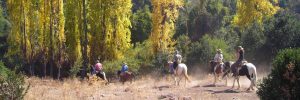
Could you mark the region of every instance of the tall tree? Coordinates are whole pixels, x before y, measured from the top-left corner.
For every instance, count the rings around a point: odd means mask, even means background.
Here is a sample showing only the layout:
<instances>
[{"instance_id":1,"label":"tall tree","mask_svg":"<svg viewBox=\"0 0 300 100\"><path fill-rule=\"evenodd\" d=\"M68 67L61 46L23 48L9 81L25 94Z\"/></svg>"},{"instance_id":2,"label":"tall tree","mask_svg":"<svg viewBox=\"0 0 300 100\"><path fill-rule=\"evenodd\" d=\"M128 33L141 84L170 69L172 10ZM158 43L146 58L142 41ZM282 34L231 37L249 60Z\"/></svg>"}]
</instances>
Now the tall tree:
<instances>
[{"instance_id":1,"label":"tall tree","mask_svg":"<svg viewBox=\"0 0 300 100\"><path fill-rule=\"evenodd\" d=\"M87 48L88 44L88 40L87 36L88 38L87 34L88 36L87 29L87 15L86 4L86 0L82 0L82 5L83 5L82 9L83 13L82 12L83 16L83 36L81 38L82 43L82 47L83 63L83 71L81 76L83 79L86 75L86 71L88 64L89 66L88 62L89 63L88 57L87 53L88 54Z\"/></svg>"},{"instance_id":2,"label":"tall tree","mask_svg":"<svg viewBox=\"0 0 300 100\"><path fill-rule=\"evenodd\" d=\"M82 59L81 54L80 35L82 28L79 27L79 24L80 26L82 22L81 17L81 4L82 4L80 0L69 0L65 2L65 14L64 12L65 20L65 34L67 38L66 39L66 50L69 60L70 66L74 66L73 64L77 61L81 60Z\"/></svg>"},{"instance_id":3,"label":"tall tree","mask_svg":"<svg viewBox=\"0 0 300 100\"><path fill-rule=\"evenodd\" d=\"M233 20L233 24L234 24L241 27L249 26L249 24L254 23L252 22L257 21L258 23L262 23L264 17L269 17L275 14L279 8L279 7L274 5L270 0L237 0L237 12ZM276 2L275 2L273 3L278 3ZM278 0L274 0L276 1Z\"/></svg>"},{"instance_id":4,"label":"tall tree","mask_svg":"<svg viewBox=\"0 0 300 100\"><path fill-rule=\"evenodd\" d=\"M152 18L152 30L150 38L152 45L153 51L155 54L159 52L161 52L161 50L171 50L173 46L173 42L172 38L175 32L175 21L177 20L178 14L178 8L182 6L182 1L180 0L152 0L153 9Z\"/></svg>"}]
</instances>

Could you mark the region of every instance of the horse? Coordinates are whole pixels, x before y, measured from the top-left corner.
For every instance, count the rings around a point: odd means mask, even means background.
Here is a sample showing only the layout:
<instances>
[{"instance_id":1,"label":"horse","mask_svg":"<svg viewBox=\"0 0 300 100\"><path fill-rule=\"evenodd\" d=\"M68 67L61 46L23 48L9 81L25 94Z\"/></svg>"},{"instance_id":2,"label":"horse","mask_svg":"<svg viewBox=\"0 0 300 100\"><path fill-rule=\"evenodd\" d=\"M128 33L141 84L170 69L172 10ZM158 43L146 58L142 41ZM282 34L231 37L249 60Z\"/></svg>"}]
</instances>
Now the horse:
<instances>
[{"instance_id":1,"label":"horse","mask_svg":"<svg viewBox=\"0 0 300 100\"><path fill-rule=\"evenodd\" d=\"M245 61L239 69L238 66L238 65L239 64L235 63L231 66L230 70L227 70L223 76L224 78L225 76L226 75L231 72L232 74L233 72L233 75L234 79L232 88L234 88L235 82L235 80L237 80L238 86L237 90L238 89L240 88L239 79L240 76L245 76L249 79L251 83L249 87L248 89L247 87L247 91L251 90L250 89L254 90L254 88L252 87L256 86L257 77L257 73L255 65L251 63L246 62ZM238 71L237 73L236 68L238 68Z\"/></svg>"},{"instance_id":2,"label":"horse","mask_svg":"<svg viewBox=\"0 0 300 100\"><path fill-rule=\"evenodd\" d=\"M217 63L215 61L211 60L210 63L210 67L213 68L214 78L214 83L212 84L216 85L217 79L219 79L219 77L223 74L225 74L225 71L230 69L232 64L234 63L230 61L229 61L222 63L217 66L216 67ZM225 75L225 81L226 79L225 85L227 86L228 75Z\"/></svg>"},{"instance_id":3,"label":"horse","mask_svg":"<svg viewBox=\"0 0 300 100\"><path fill-rule=\"evenodd\" d=\"M105 72L101 71L96 71L93 66L92 66L90 71L91 75L88 75L89 79L93 78L93 76L96 76L96 78L99 77L100 78L108 83L108 80L107 80Z\"/></svg>"},{"instance_id":4,"label":"horse","mask_svg":"<svg viewBox=\"0 0 300 100\"><path fill-rule=\"evenodd\" d=\"M185 78L185 86L188 79L189 83L191 81L187 73L187 69L188 70L186 65L183 63L178 64L177 68L175 69L174 70L173 64L174 63L169 61L168 63L170 68L168 69L172 72L170 73L173 73L174 78L175 82L175 85L178 85L178 87L181 80L183 74ZM179 77L179 80L176 79Z\"/></svg>"},{"instance_id":5,"label":"horse","mask_svg":"<svg viewBox=\"0 0 300 100\"><path fill-rule=\"evenodd\" d=\"M121 79L119 81L123 83L123 85L126 81L130 81L131 84L132 82L135 77L135 75L131 72L126 72L122 75L121 76L121 71L119 71L121 70L117 71L117 76Z\"/></svg>"}]
</instances>

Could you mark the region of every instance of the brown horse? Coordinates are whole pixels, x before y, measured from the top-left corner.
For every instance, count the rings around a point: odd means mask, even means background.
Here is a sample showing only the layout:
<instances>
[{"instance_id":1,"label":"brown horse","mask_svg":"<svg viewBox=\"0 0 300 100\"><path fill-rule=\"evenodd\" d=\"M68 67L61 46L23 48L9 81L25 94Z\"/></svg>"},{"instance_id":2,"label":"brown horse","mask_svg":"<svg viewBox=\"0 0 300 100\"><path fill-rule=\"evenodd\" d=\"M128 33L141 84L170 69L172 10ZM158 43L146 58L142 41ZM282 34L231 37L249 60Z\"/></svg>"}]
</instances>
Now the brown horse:
<instances>
[{"instance_id":1,"label":"brown horse","mask_svg":"<svg viewBox=\"0 0 300 100\"><path fill-rule=\"evenodd\" d=\"M217 80L218 78L219 80L219 77L223 75L225 76L222 78L225 78L226 81L225 84L227 86L228 75L224 75L225 74L225 71L229 70L231 67L233 63L234 62L229 61L222 63L217 66L217 63L216 62L212 60L211 62L210 60L210 66L213 70L214 78L214 85L216 84Z\"/></svg>"},{"instance_id":2,"label":"brown horse","mask_svg":"<svg viewBox=\"0 0 300 100\"><path fill-rule=\"evenodd\" d=\"M120 79L120 82L124 83L123 84L127 81L130 81L131 84L132 82L135 77L135 75L131 72L126 72L122 75L121 76L121 71L118 71L117 74Z\"/></svg>"}]
</instances>

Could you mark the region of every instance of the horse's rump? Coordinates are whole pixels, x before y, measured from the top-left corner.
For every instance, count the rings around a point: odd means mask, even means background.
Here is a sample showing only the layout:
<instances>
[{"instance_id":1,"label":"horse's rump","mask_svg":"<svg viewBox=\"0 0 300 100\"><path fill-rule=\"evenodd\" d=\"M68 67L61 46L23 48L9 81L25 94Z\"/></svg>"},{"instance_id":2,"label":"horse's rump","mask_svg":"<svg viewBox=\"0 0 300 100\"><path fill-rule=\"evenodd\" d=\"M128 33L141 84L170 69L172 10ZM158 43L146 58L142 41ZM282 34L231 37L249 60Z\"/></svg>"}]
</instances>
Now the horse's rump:
<instances>
[{"instance_id":1,"label":"horse's rump","mask_svg":"<svg viewBox=\"0 0 300 100\"><path fill-rule=\"evenodd\" d=\"M121 83L122 82L125 82L129 80L132 80L134 78L134 74L131 72L125 72L122 74L121 75L121 71L117 71L119 72L117 73L120 78Z\"/></svg>"},{"instance_id":2,"label":"horse's rump","mask_svg":"<svg viewBox=\"0 0 300 100\"><path fill-rule=\"evenodd\" d=\"M215 73L219 74L222 73L222 67L221 66L223 65L220 65L216 67Z\"/></svg>"}]
</instances>

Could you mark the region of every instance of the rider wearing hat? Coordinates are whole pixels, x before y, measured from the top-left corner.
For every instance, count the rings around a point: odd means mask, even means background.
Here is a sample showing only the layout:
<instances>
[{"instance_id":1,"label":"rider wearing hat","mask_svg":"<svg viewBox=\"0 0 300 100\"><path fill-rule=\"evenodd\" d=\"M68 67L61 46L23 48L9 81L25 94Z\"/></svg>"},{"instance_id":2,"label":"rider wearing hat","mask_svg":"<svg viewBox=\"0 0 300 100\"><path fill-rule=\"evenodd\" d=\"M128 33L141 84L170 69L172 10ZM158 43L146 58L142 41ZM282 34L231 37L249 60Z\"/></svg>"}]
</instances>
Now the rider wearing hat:
<instances>
[{"instance_id":1,"label":"rider wearing hat","mask_svg":"<svg viewBox=\"0 0 300 100\"><path fill-rule=\"evenodd\" d=\"M238 71L243 64L244 60L244 52L245 52L243 47L242 46L238 46L237 50L237 54L236 54L238 58L236 62L232 65L233 67L232 66L234 75L235 76L239 74L239 71Z\"/></svg>"},{"instance_id":2,"label":"rider wearing hat","mask_svg":"<svg viewBox=\"0 0 300 100\"><path fill-rule=\"evenodd\" d=\"M240 67L241 66L243 61L244 61L244 52L245 52L243 47L242 46L238 46L237 52L238 58L236 62L239 66Z\"/></svg>"},{"instance_id":3,"label":"rider wearing hat","mask_svg":"<svg viewBox=\"0 0 300 100\"><path fill-rule=\"evenodd\" d=\"M215 67L219 66L222 62L223 58L222 50L221 49L217 49L217 53L214 58L214 62L216 62L216 66Z\"/></svg>"},{"instance_id":4,"label":"rider wearing hat","mask_svg":"<svg viewBox=\"0 0 300 100\"><path fill-rule=\"evenodd\" d=\"M182 60L182 56L180 55L178 50L176 50L174 56L173 69L174 67L175 71L178 65L179 64L180 64Z\"/></svg>"}]
</instances>

